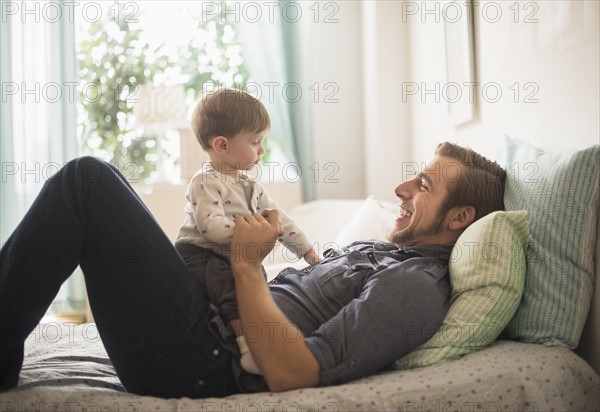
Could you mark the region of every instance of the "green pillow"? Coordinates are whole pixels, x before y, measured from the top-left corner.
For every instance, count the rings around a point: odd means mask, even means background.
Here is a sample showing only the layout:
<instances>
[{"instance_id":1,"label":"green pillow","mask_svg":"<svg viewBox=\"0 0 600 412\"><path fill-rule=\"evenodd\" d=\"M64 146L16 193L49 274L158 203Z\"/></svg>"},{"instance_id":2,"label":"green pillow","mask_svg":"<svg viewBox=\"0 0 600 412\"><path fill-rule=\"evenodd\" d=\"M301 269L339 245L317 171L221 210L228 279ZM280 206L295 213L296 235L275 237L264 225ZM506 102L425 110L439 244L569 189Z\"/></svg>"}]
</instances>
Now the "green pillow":
<instances>
[{"instance_id":1,"label":"green pillow","mask_svg":"<svg viewBox=\"0 0 600 412\"><path fill-rule=\"evenodd\" d=\"M449 263L450 277L452 288L451 305L442 325L432 338L416 349L394 363L395 368L400 369L426 366L436 363L454 360L466 354L482 349L494 342L514 315L522 296L525 274L525 250L528 239L527 211L504 212L498 211L481 218L466 229L453 247Z\"/></svg>"},{"instance_id":2,"label":"green pillow","mask_svg":"<svg viewBox=\"0 0 600 412\"><path fill-rule=\"evenodd\" d=\"M523 300L515 316L508 326L507 331L510 337L526 342L565 346L572 349L577 346L587 317L593 292L594 272L594 256L599 198L600 172L600 146L596 145L584 150L565 150L558 152L547 152L517 139L505 137L504 152L498 162L506 168L508 174L504 199L506 210L528 209L531 237L527 253L527 272Z\"/></svg>"}]
</instances>

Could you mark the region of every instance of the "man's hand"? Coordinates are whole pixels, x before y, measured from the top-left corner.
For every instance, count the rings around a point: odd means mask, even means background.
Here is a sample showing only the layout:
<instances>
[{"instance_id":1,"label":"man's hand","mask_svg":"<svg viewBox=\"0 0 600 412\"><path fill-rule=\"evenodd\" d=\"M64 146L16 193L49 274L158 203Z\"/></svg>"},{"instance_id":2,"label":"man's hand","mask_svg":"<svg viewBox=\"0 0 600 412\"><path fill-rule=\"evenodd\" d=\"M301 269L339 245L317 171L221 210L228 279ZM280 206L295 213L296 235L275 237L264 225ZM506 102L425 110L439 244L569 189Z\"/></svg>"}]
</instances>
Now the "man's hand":
<instances>
[{"instance_id":1,"label":"man's hand","mask_svg":"<svg viewBox=\"0 0 600 412\"><path fill-rule=\"evenodd\" d=\"M278 391L317 386L320 378L320 365L302 338L290 340L288 336L302 336L302 332L296 328L277 306L271 295L260 265L272 248L280 232L279 215L274 209L262 212L264 213L235 218L236 226L231 243L231 265L235 280L236 295L242 328L246 325L258 326L260 331L259 336L247 341L250 351L269 387L273 391Z\"/></svg>"},{"instance_id":2,"label":"man's hand","mask_svg":"<svg viewBox=\"0 0 600 412\"><path fill-rule=\"evenodd\" d=\"M266 209L260 214L264 217L267 218L271 212L276 211L272 209ZM283 236L284 234L284 230L282 225L280 221L279 220L278 229L278 236ZM278 212L277 214L277 218L279 216Z\"/></svg>"},{"instance_id":3,"label":"man's hand","mask_svg":"<svg viewBox=\"0 0 600 412\"><path fill-rule=\"evenodd\" d=\"M277 210L266 210L259 214L248 215L241 217L236 217L235 220L236 225L231 242L231 259L232 263L247 263L260 265L263 260L273 248L281 230L281 226L279 222L279 214Z\"/></svg>"}]
</instances>

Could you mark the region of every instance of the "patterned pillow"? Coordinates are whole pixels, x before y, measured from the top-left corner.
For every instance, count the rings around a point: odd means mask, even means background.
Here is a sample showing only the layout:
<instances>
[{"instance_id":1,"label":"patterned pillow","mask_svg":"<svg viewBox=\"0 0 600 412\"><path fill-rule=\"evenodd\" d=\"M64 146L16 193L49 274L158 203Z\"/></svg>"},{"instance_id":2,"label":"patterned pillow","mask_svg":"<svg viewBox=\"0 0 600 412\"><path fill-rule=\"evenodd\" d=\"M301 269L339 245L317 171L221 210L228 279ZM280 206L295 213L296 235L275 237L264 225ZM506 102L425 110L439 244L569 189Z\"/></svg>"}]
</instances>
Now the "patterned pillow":
<instances>
[{"instance_id":1,"label":"patterned pillow","mask_svg":"<svg viewBox=\"0 0 600 412\"><path fill-rule=\"evenodd\" d=\"M507 210L527 209L529 213L531 239L527 253L527 272L523 300L515 316L508 326L507 331L510 337L527 342L564 346L574 349L578 344L589 309L593 291L594 269L594 250L599 199L600 171L600 146L596 145L584 150L568 150L554 153L546 152L523 141L506 137L503 154L499 162L505 166L508 174L504 201Z\"/></svg>"},{"instance_id":2,"label":"patterned pillow","mask_svg":"<svg viewBox=\"0 0 600 412\"><path fill-rule=\"evenodd\" d=\"M484 348L494 342L509 322L517 309L522 295L525 273L525 250L528 239L527 211L503 212L498 211L490 214L480 219L467 228L459 238L452 250L449 267L452 287L451 305L441 327L432 338L416 349L395 362L395 369L401 369L426 366L436 363L451 361L464 355Z\"/></svg>"}]
</instances>

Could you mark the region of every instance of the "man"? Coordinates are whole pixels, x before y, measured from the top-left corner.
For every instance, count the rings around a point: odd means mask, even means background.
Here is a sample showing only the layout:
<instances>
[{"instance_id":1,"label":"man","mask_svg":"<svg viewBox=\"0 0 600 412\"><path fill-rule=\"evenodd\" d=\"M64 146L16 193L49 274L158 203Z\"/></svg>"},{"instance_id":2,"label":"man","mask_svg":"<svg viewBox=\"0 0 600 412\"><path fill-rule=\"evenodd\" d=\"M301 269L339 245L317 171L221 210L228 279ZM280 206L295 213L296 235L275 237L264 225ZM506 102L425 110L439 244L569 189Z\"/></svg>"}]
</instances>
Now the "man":
<instances>
[{"instance_id":1,"label":"man","mask_svg":"<svg viewBox=\"0 0 600 412\"><path fill-rule=\"evenodd\" d=\"M280 230L276 211L237 218L231 257L241 322L245 329L255 328L255 336L248 335L248 344L263 376L244 374L239 368L239 357L231 343L231 334L209 308L204 287L189 273L184 263L120 173L109 165L92 158L74 159L46 183L36 201L1 251L0 287L0 389L16 386L23 356L23 341L39 321L61 284L79 263L84 271L90 301L103 343L121 381L130 392L159 396L219 397L245 390L282 390L340 383L374 373L428 339L443 319L448 308L449 286L446 266L451 247L470 223L501 206L505 173L499 166L466 149L446 143L439 145L434 158L416 177L395 188L401 206L388 242L357 242L342 251L330 251L322 262L300 271L284 270L270 285L265 282L260 263L271 249ZM32 256L31 252L51 245L59 248L59 256L51 260ZM126 258L113 252L122 249L130 251Z\"/></svg>"},{"instance_id":2,"label":"man","mask_svg":"<svg viewBox=\"0 0 600 412\"><path fill-rule=\"evenodd\" d=\"M473 152L445 143L438 146L435 157L427 167L413 179L398 185L394 191L400 200L400 210L389 238L397 250L395 257L386 246L375 243L354 247L351 253L371 254L382 263L388 257L384 270L372 271L359 280L365 285L345 300L342 307L334 307L330 315L334 320L328 343L309 337L292 341L285 336L293 336L288 319L279 308L287 308L285 296L290 296L276 286L267 287L261 280L260 262L270 250L267 246L256 260L244 256L232 260L242 323L263 325L273 321L272 339L258 339L249 342L253 354L271 390L281 390L344 382L379 370L421 343L434 332L433 325L440 325L447 310L449 293L447 262L451 247L466 227L478 218L503 207L504 170ZM271 243L276 235L276 215L239 217L235 241L241 244L253 242L258 245ZM416 337L402 334L402 318L405 325L420 328ZM304 290L309 284L304 280L287 284L291 290ZM304 324L296 309L287 311L296 324ZM315 269L310 273L316 281L329 272ZM408 287L413 287L411 294L398 301L399 294ZM430 276L429 282L415 281L414 276ZM411 253L416 260L406 261L406 252ZM364 343L353 348L353 341L363 339ZM401 277L407 271L412 272L413 278ZM352 321L357 330L347 330ZM320 266L328 266L326 259ZM345 337L351 342L341 342ZM322 304L317 310L325 310ZM328 358L328 352L336 352Z\"/></svg>"}]
</instances>

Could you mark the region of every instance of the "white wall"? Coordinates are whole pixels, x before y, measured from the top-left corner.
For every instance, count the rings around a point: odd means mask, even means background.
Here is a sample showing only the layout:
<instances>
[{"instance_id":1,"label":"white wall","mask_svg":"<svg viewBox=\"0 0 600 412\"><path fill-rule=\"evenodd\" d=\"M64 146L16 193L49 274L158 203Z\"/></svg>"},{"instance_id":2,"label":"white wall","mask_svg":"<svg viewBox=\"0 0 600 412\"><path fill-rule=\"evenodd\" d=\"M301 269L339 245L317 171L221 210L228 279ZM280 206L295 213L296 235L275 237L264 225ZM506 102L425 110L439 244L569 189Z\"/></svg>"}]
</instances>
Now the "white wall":
<instances>
[{"instance_id":1,"label":"white wall","mask_svg":"<svg viewBox=\"0 0 600 412\"><path fill-rule=\"evenodd\" d=\"M366 195L374 195L381 199L394 200L393 188L400 182L399 176L403 165L412 158L412 144L409 133L410 127L410 115L409 106L400 102L401 80L408 77L408 48L406 25L398 24L402 8L401 2L370 2L362 2L363 34L363 65L364 109L365 122L363 147L365 152Z\"/></svg>"},{"instance_id":2,"label":"white wall","mask_svg":"<svg viewBox=\"0 0 600 412\"><path fill-rule=\"evenodd\" d=\"M595 1L543 1L518 3L519 15L515 15L514 2L480 1L474 12L474 45L475 79L481 86L476 89L475 116L471 122L458 126L449 122L447 102L442 98L437 102L432 94L402 95L402 86L411 81L429 89L446 84L444 33L444 14L426 13L444 5L440 2L378 1L338 1L337 24L312 24L313 48L312 79L322 84L333 81L338 85L338 103L317 103L313 105L314 135L317 146L315 158L321 169L317 191L317 198L340 197L363 197L370 194L386 199L393 199L392 188L407 175L412 162L422 162L431 159L435 144L447 139L469 146L487 155L493 155L498 138L505 133L522 138L549 149L567 146L583 147L598 143L599 103L599 3ZM499 86L503 97L495 104L491 93L482 98L482 86L492 83ZM323 166L331 161L339 167L335 176L337 183L326 183ZM419 7L417 14L408 14L408 7ZM538 102L525 103L528 96ZM497 6L503 14L496 19ZM515 82L519 93L515 103Z\"/></svg>"},{"instance_id":3,"label":"white wall","mask_svg":"<svg viewBox=\"0 0 600 412\"><path fill-rule=\"evenodd\" d=\"M492 154L499 136L505 133L521 138L548 149L570 146L581 148L599 143L599 3L595 1L544 1L519 3L520 13L515 24L515 10L509 8L514 2L484 2L475 8L475 47L476 81L483 85L494 83L502 92L502 98L495 104L493 94L483 96L481 87L476 94L477 113L474 120L457 128L448 121L447 102L442 98L438 104L428 95L410 101L412 113L412 127L411 134L414 144L413 157L420 160L430 158L435 143L447 139L470 146L487 154ZM427 84L432 89L435 82L445 83L443 19L437 24L432 16L420 14L407 18L409 48L411 52L409 62L410 81ZM487 3L501 6L502 16L498 19ZM519 83L519 95L515 102L514 83ZM530 93L538 102L524 103ZM538 22L524 23L527 16Z\"/></svg>"},{"instance_id":4,"label":"white wall","mask_svg":"<svg viewBox=\"0 0 600 412\"><path fill-rule=\"evenodd\" d=\"M361 7L358 1L334 2L337 8L324 9L324 2L310 4L321 4L320 22L311 25L313 54L311 80L312 85L319 83L319 98L313 106L313 134L315 145L314 159L319 170L316 194L318 198L361 198L365 196L365 174L363 141L363 113ZM326 15L338 21L329 23L324 22ZM337 99L337 102L325 102L328 95L332 99ZM326 88L325 83L336 83Z\"/></svg>"}]
</instances>

